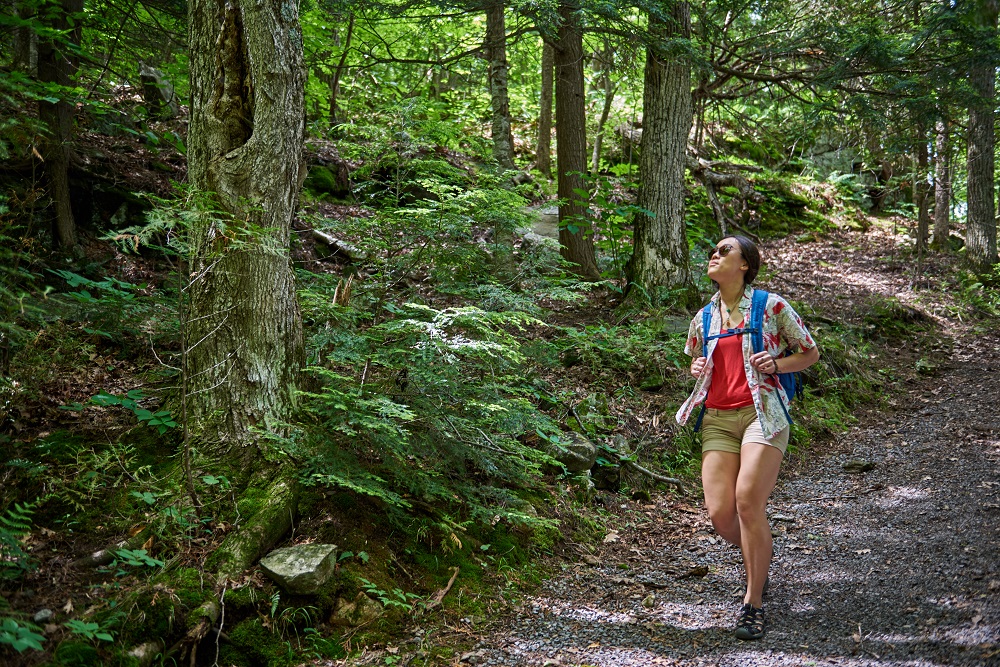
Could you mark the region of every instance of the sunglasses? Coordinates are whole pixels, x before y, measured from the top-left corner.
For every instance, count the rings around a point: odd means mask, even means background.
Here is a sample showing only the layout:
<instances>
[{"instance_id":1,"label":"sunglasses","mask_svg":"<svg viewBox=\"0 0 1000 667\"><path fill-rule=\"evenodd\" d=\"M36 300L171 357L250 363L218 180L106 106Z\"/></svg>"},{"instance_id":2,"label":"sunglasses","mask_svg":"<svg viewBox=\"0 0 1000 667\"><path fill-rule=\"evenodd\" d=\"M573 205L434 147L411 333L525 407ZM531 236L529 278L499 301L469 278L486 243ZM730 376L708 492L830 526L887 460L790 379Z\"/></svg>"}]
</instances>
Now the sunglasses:
<instances>
[{"instance_id":1,"label":"sunglasses","mask_svg":"<svg viewBox=\"0 0 1000 667\"><path fill-rule=\"evenodd\" d=\"M720 257L726 257L735 247L731 244L725 244L718 247L712 248L708 253L708 257L710 261L714 257L717 252Z\"/></svg>"}]
</instances>

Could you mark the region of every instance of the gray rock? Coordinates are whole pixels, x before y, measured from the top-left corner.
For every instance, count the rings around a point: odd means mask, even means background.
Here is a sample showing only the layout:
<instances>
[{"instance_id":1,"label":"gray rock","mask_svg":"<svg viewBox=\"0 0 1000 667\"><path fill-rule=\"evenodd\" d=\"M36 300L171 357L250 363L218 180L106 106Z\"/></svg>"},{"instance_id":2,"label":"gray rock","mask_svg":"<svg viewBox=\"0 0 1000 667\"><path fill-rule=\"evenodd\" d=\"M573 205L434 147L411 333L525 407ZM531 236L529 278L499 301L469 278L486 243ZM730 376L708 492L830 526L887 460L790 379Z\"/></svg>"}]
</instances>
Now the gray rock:
<instances>
[{"instance_id":1,"label":"gray rock","mask_svg":"<svg viewBox=\"0 0 1000 667\"><path fill-rule=\"evenodd\" d=\"M271 552L260 561L261 568L266 575L285 590L293 594L304 595L314 594L332 575L336 561L337 546L328 544L307 544L283 548Z\"/></svg>"},{"instance_id":2,"label":"gray rock","mask_svg":"<svg viewBox=\"0 0 1000 667\"><path fill-rule=\"evenodd\" d=\"M34 614L33 619L33 623L40 624L50 620L54 617L54 612L51 610L46 608L40 610Z\"/></svg>"},{"instance_id":3,"label":"gray rock","mask_svg":"<svg viewBox=\"0 0 1000 667\"><path fill-rule=\"evenodd\" d=\"M165 74L156 68L150 67L140 62L140 78L142 85L143 97L152 114L162 119L169 119L176 118L180 113L180 107L172 85L166 78Z\"/></svg>"},{"instance_id":4,"label":"gray rock","mask_svg":"<svg viewBox=\"0 0 1000 667\"><path fill-rule=\"evenodd\" d=\"M545 450L547 454L561 463L569 473L578 473L590 470L596 461L597 455L597 447L587 438L573 431L569 431L561 435L558 443L547 443Z\"/></svg>"},{"instance_id":5,"label":"gray rock","mask_svg":"<svg viewBox=\"0 0 1000 667\"><path fill-rule=\"evenodd\" d=\"M842 467L846 472L859 473L867 472L875 468L875 463L861 459L853 459L844 463Z\"/></svg>"},{"instance_id":6,"label":"gray rock","mask_svg":"<svg viewBox=\"0 0 1000 667\"><path fill-rule=\"evenodd\" d=\"M361 592L351 601L342 599L338 599L333 613L330 618L330 624L335 625L345 625L355 627L373 620L381 615L383 609L381 605L370 598L365 593Z\"/></svg>"}]
</instances>

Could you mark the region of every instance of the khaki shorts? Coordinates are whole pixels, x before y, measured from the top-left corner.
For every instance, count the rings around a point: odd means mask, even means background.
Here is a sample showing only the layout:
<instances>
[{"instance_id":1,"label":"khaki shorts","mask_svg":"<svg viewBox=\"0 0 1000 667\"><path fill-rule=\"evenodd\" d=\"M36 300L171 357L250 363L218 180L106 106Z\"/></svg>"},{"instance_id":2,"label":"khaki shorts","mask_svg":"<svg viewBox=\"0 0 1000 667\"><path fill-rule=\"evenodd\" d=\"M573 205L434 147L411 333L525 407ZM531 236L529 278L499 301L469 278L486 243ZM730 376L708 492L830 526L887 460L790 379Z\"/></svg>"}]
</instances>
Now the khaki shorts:
<instances>
[{"instance_id":1,"label":"khaki shorts","mask_svg":"<svg viewBox=\"0 0 1000 667\"><path fill-rule=\"evenodd\" d=\"M739 454L743 445L749 443L760 443L778 448L784 456L788 444L790 428L786 427L770 440L766 439L762 431L754 404L742 408L727 410L706 408L701 430L702 436L702 451L724 451Z\"/></svg>"}]
</instances>

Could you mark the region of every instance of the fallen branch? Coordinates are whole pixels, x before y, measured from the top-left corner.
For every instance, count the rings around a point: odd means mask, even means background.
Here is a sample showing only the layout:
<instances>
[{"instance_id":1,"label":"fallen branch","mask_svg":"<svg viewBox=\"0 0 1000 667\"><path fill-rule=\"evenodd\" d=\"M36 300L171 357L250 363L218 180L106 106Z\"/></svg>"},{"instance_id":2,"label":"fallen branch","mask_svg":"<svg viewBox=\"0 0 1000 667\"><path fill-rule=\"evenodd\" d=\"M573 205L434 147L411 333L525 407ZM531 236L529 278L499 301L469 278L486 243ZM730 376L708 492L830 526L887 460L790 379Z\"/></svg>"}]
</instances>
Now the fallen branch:
<instances>
[{"instance_id":1,"label":"fallen branch","mask_svg":"<svg viewBox=\"0 0 1000 667\"><path fill-rule=\"evenodd\" d=\"M350 259L356 261L362 261L367 258L367 254L361 249L322 231L313 229L311 233L316 240L321 242L333 249L334 251L342 253Z\"/></svg>"},{"instance_id":2,"label":"fallen branch","mask_svg":"<svg viewBox=\"0 0 1000 667\"><path fill-rule=\"evenodd\" d=\"M452 567L453 574L445 587L437 592L433 597L426 605L426 610L430 610L441 604L444 598L451 589L459 573L460 569L457 567Z\"/></svg>"},{"instance_id":3,"label":"fallen branch","mask_svg":"<svg viewBox=\"0 0 1000 667\"><path fill-rule=\"evenodd\" d=\"M660 475L649 470L630 460L625 460L621 462L630 469L645 475L656 481L668 484L676 487L681 494L684 494L684 488L683 484L679 479Z\"/></svg>"}]
</instances>

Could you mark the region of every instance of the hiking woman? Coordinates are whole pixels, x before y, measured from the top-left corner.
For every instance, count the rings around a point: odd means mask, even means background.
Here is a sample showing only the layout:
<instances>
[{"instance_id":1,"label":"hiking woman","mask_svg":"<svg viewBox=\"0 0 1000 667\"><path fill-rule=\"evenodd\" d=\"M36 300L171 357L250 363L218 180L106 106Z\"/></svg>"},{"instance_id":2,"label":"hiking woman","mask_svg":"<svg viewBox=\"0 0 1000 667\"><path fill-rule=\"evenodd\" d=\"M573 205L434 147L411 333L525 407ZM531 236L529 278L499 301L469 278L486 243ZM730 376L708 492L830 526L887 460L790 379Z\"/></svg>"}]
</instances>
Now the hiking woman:
<instances>
[{"instance_id":1,"label":"hiking woman","mask_svg":"<svg viewBox=\"0 0 1000 667\"><path fill-rule=\"evenodd\" d=\"M715 530L725 539L741 549L746 575L746 589L736 631L738 639L758 639L764 635L765 623L762 598L774 549L765 506L774 487L789 436L788 398L778 375L803 370L819 360L818 348L800 318L783 298L768 293L761 321L762 351L754 352L753 333L734 333L752 326L753 281L760 268L760 252L751 240L742 236L723 238L711 252L707 274L719 288L707 307L710 314L709 332L704 331L705 312L700 310L690 326L685 352L694 358L689 371L696 379L694 390L677 414L678 423L685 424L693 414L702 422L702 477L706 506ZM702 352L707 332L707 354Z\"/></svg>"}]
</instances>

